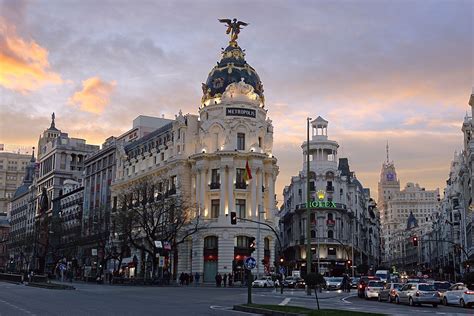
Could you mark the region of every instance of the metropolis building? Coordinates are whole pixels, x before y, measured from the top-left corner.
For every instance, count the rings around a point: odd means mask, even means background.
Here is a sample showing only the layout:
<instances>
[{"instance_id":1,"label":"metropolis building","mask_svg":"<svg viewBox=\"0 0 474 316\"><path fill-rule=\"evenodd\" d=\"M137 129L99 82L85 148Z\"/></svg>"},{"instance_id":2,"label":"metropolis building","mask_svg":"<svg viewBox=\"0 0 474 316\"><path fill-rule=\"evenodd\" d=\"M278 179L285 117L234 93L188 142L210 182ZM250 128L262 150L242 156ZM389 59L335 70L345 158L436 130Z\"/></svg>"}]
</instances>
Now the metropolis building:
<instances>
[{"instance_id":1,"label":"metropolis building","mask_svg":"<svg viewBox=\"0 0 474 316\"><path fill-rule=\"evenodd\" d=\"M245 53L237 43L236 38L232 38L227 48L223 49L221 59L210 72L206 81L202 86L203 94L197 115L179 113L175 119L145 136L127 145L118 145L117 175L112 184L112 199L122 189L134 182L149 176L168 179L167 194L187 196L195 206L194 216L200 218L204 224L203 228L178 245L178 255L166 260L172 272L200 273L204 282L213 282L217 273L234 273L237 281L242 275L244 258L251 254L249 247L251 239L256 238L256 251L251 255L259 259L257 270L262 274L273 266L276 236L272 230L263 225L243 220L259 221L274 227L276 210L275 183L278 173L277 159L273 155L273 126L265 107L262 83L256 71L245 61ZM140 262L149 260L144 253L132 247L130 257L124 259L123 263L132 260ZM230 213L235 211L239 219L237 225L231 225ZM251 180L245 177L247 164L250 170ZM141 264L137 264L136 269L140 269Z\"/></svg>"}]
</instances>

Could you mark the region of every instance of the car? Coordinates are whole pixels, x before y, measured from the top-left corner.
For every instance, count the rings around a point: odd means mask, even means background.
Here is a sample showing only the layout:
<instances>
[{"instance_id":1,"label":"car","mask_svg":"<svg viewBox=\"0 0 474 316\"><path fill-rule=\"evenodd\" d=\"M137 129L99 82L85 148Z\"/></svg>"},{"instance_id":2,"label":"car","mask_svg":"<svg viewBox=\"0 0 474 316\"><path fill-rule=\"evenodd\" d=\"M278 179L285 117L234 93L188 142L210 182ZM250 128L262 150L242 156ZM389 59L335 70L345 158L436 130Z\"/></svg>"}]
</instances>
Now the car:
<instances>
[{"instance_id":1,"label":"car","mask_svg":"<svg viewBox=\"0 0 474 316\"><path fill-rule=\"evenodd\" d=\"M403 303L407 303L411 306L425 304L430 304L434 307L438 307L440 297L440 293L436 290L433 284L423 283L407 283L400 289L398 291L395 298L395 302L398 304Z\"/></svg>"},{"instance_id":2,"label":"car","mask_svg":"<svg viewBox=\"0 0 474 316\"><path fill-rule=\"evenodd\" d=\"M451 283L447 281L434 281L432 284L434 285L436 290L439 292L440 292L440 302L442 302L444 297L445 292L451 287Z\"/></svg>"},{"instance_id":3,"label":"car","mask_svg":"<svg viewBox=\"0 0 474 316\"><path fill-rule=\"evenodd\" d=\"M460 305L463 307L470 307L474 305L474 287L470 286L466 286L465 284L461 283L456 283L449 288L444 294L442 300L443 305L448 306L446 305L453 304Z\"/></svg>"},{"instance_id":4,"label":"car","mask_svg":"<svg viewBox=\"0 0 474 316\"><path fill-rule=\"evenodd\" d=\"M351 280L351 288L352 288L356 289L357 287L357 285L360 279L360 277L352 277Z\"/></svg>"},{"instance_id":5,"label":"car","mask_svg":"<svg viewBox=\"0 0 474 316\"><path fill-rule=\"evenodd\" d=\"M380 281L389 282L390 280L390 274L388 270L377 270L375 274L375 276L379 277L382 280Z\"/></svg>"},{"instance_id":6,"label":"car","mask_svg":"<svg viewBox=\"0 0 474 316\"><path fill-rule=\"evenodd\" d=\"M385 301L390 302L388 303L394 302L397 292L403 285L400 283L386 283L383 289L379 291L378 301Z\"/></svg>"},{"instance_id":7,"label":"car","mask_svg":"<svg viewBox=\"0 0 474 316\"><path fill-rule=\"evenodd\" d=\"M265 288L270 287L274 287L274 281L273 281L271 276L266 276L262 277L253 281L252 286L255 287L261 287Z\"/></svg>"},{"instance_id":8,"label":"car","mask_svg":"<svg viewBox=\"0 0 474 316\"><path fill-rule=\"evenodd\" d=\"M326 279L326 286L327 290L338 290L342 288L343 277L328 277L330 278Z\"/></svg>"},{"instance_id":9,"label":"car","mask_svg":"<svg viewBox=\"0 0 474 316\"><path fill-rule=\"evenodd\" d=\"M381 281L369 281L366 287L365 288L364 295L366 299L377 298L379 297L379 291L383 289L385 284L385 282Z\"/></svg>"},{"instance_id":10,"label":"car","mask_svg":"<svg viewBox=\"0 0 474 316\"><path fill-rule=\"evenodd\" d=\"M365 296L365 288L368 282L371 281L380 281L380 278L373 276L361 276L357 285L358 296L361 298L364 298Z\"/></svg>"},{"instance_id":11,"label":"car","mask_svg":"<svg viewBox=\"0 0 474 316\"><path fill-rule=\"evenodd\" d=\"M305 286L305 284L304 279L296 277L293 277L289 276L291 277L286 277L284 281L283 280L283 285L284 287L293 288L304 288Z\"/></svg>"}]
</instances>

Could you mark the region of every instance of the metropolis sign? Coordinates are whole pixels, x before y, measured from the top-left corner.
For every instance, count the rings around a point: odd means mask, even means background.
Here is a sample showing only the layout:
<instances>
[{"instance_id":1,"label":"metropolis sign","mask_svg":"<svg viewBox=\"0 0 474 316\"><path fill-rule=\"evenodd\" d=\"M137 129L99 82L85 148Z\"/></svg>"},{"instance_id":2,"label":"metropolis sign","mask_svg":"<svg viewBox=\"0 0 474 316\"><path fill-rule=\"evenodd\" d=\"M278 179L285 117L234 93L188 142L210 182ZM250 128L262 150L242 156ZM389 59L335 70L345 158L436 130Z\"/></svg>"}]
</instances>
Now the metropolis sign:
<instances>
[{"instance_id":1,"label":"metropolis sign","mask_svg":"<svg viewBox=\"0 0 474 316\"><path fill-rule=\"evenodd\" d=\"M256 118L256 111L252 109L239 108L229 107L230 108L226 108L226 116L241 116L245 117Z\"/></svg>"}]
</instances>

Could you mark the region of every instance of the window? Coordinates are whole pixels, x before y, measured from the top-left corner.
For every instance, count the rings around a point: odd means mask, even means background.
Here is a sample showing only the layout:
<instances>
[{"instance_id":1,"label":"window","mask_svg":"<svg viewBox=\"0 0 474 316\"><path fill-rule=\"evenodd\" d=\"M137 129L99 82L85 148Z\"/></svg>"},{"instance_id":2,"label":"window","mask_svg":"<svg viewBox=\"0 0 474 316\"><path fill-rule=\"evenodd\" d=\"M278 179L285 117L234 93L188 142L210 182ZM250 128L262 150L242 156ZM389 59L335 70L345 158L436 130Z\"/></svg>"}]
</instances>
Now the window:
<instances>
[{"instance_id":1,"label":"window","mask_svg":"<svg viewBox=\"0 0 474 316\"><path fill-rule=\"evenodd\" d=\"M245 133L237 133L237 149L240 150L245 150Z\"/></svg>"},{"instance_id":2,"label":"window","mask_svg":"<svg viewBox=\"0 0 474 316\"><path fill-rule=\"evenodd\" d=\"M214 236L209 236L204 239L204 249L217 249L218 247L218 238Z\"/></svg>"},{"instance_id":3,"label":"window","mask_svg":"<svg viewBox=\"0 0 474 316\"><path fill-rule=\"evenodd\" d=\"M334 232L332 230L328 230L328 237L329 239L333 239L334 237Z\"/></svg>"},{"instance_id":4,"label":"window","mask_svg":"<svg viewBox=\"0 0 474 316\"><path fill-rule=\"evenodd\" d=\"M336 249L332 247L329 247L328 250L328 255L330 256L334 256L338 253L336 253Z\"/></svg>"},{"instance_id":5,"label":"window","mask_svg":"<svg viewBox=\"0 0 474 316\"><path fill-rule=\"evenodd\" d=\"M258 137L258 145L261 149L262 147L262 137Z\"/></svg>"},{"instance_id":6,"label":"window","mask_svg":"<svg viewBox=\"0 0 474 316\"><path fill-rule=\"evenodd\" d=\"M333 214L332 213L328 213L327 217L328 221L331 220L332 222L333 218Z\"/></svg>"},{"instance_id":7,"label":"window","mask_svg":"<svg viewBox=\"0 0 474 316\"><path fill-rule=\"evenodd\" d=\"M235 240L235 246L239 248L248 248L250 243L249 238L250 237L244 236L237 236Z\"/></svg>"},{"instance_id":8,"label":"window","mask_svg":"<svg viewBox=\"0 0 474 316\"><path fill-rule=\"evenodd\" d=\"M239 217L242 218L246 218L246 200L244 199L236 199L236 211Z\"/></svg>"},{"instance_id":9,"label":"window","mask_svg":"<svg viewBox=\"0 0 474 316\"><path fill-rule=\"evenodd\" d=\"M212 169L211 174L211 184L219 184L220 182L220 170L218 169Z\"/></svg>"},{"instance_id":10,"label":"window","mask_svg":"<svg viewBox=\"0 0 474 316\"><path fill-rule=\"evenodd\" d=\"M210 217L213 218L218 218L219 214L220 204L220 200L218 199L212 199L211 202L211 212Z\"/></svg>"},{"instance_id":11,"label":"window","mask_svg":"<svg viewBox=\"0 0 474 316\"><path fill-rule=\"evenodd\" d=\"M246 187L245 178L244 180L245 169L243 168L236 168L236 188L239 189L245 189Z\"/></svg>"}]
</instances>

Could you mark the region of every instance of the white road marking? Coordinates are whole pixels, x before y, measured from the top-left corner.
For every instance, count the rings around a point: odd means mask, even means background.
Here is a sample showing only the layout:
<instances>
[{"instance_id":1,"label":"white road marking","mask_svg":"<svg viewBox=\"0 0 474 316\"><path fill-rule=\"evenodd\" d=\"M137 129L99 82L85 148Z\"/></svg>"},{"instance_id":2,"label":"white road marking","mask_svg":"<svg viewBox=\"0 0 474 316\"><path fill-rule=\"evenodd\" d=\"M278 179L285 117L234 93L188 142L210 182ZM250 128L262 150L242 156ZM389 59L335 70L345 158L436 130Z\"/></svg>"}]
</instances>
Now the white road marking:
<instances>
[{"instance_id":1,"label":"white road marking","mask_svg":"<svg viewBox=\"0 0 474 316\"><path fill-rule=\"evenodd\" d=\"M231 310L234 308L232 307L224 306L212 305L211 304L210 308L216 310Z\"/></svg>"},{"instance_id":2,"label":"white road marking","mask_svg":"<svg viewBox=\"0 0 474 316\"><path fill-rule=\"evenodd\" d=\"M341 298L341 302L342 301L347 304L353 304L345 299L347 299L353 297L357 296L355 295L351 295Z\"/></svg>"},{"instance_id":3,"label":"white road marking","mask_svg":"<svg viewBox=\"0 0 474 316\"><path fill-rule=\"evenodd\" d=\"M0 303L3 303L13 308L23 312L29 315L34 316L35 316L35 314L23 308L10 303L4 300L1 300L0 298Z\"/></svg>"},{"instance_id":4,"label":"white road marking","mask_svg":"<svg viewBox=\"0 0 474 316\"><path fill-rule=\"evenodd\" d=\"M283 301L278 304L278 305L282 306L286 305L290 302L291 298L285 298Z\"/></svg>"}]
</instances>

